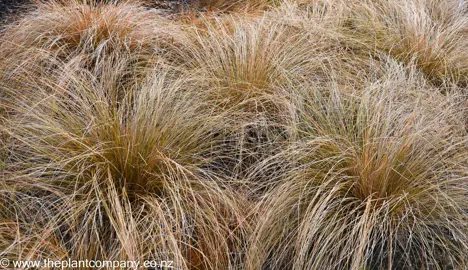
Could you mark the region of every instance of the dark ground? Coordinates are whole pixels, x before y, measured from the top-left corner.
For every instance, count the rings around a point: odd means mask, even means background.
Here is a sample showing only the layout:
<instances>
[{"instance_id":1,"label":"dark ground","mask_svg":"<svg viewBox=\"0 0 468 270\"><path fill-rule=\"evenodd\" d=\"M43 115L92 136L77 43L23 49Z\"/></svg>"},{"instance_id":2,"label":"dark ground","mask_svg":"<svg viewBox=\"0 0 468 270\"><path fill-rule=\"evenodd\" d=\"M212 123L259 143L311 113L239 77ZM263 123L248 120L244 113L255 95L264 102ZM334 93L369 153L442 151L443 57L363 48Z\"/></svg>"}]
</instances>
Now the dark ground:
<instances>
[{"instance_id":1,"label":"dark ground","mask_svg":"<svg viewBox=\"0 0 468 270\"><path fill-rule=\"evenodd\" d=\"M25 12L30 6L30 0L0 0L0 22L4 22L8 20L12 20L18 14L22 12Z\"/></svg>"},{"instance_id":2,"label":"dark ground","mask_svg":"<svg viewBox=\"0 0 468 270\"><path fill-rule=\"evenodd\" d=\"M32 8L32 0L0 0L0 24L10 21L14 20L22 13L27 11L27 10ZM190 0L155 0L151 1L146 1L150 4L147 5L148 7L174 11L180 7L182 3L189 2ZM41 1L47 1L43 0Z\"/></svg>"}]
</instances>

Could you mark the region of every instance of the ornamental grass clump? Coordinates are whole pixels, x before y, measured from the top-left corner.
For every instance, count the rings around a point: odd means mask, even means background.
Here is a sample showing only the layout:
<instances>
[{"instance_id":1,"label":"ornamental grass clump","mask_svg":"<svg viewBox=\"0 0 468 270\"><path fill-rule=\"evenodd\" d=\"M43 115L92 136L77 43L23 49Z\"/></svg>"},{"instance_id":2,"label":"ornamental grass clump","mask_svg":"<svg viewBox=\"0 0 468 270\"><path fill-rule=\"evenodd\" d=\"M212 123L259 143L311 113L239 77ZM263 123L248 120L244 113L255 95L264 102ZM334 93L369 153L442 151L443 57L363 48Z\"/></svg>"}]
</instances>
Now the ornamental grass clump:
<instances>
[{"instance_id":1,"label":"ornamental grass clump","mask_svg":"<svg viewBox=\"0 0 468 270\"><path fill-rule=\"evenodd\" d=\"M462 1L416 0L412 1L391 1L383 0L377 1L351 2L347 5L349 9L349 19L350 35L355 38L370 52L385 52L405 63L414 61L430 81L441 85L454 83L466 86L468 75L468 61L466 52L468 44L467 39L468 21L465 8Z\"/></svg>"},{"instance_id":2,"label":"ornamental grass clump","mask_svg":"<svg viewBox=\"0 0 468 270\"><path fill-rule=\"evenodd\" d=\"M16 141L15 157L8 165L8 170L14 170L13 177L25 179L29 186L29 192L36 193L35 187L51 186L50 194L56 189L61 193L57 200L63 201L63 208L55 209L55 215L43 230L65 231L60 241L70 256L79 259L98 259L105 255L113 259L126 258L130 260L154 258L171 258L179 268L210 269L229 268L237 258L233 256L243 244L239 240L244 232L245 213L247 209L240 194L236 194L223 179L219 177L207 156L214 153L219 146L214 135L220 125L220 117L210 113L192 91L188 91L182 87L186 82L168 80L171 76L158 73L150 77L141 85L119 98L111 94L107 89L93 83L93 79L62 69L67 75L60 74L62 85L55 84L56 79L23 89L20 93L15 89L4 89L10 98L2 102L14 113L1 129ZM41 247L37 246L37 258L41 258Z\"/></svg>"},{"instance_id":3,"label":"ornamental grass clump","mask_svg":"<svg viewBox=\"0 0 468 270\"><path fill-rule=\"evenodd\" d=\"M254 270L263 267L271 269L295 268L300 269L386 268L391 269L440 268L448 266L458 269L466 266L468 217L466 200L467 190L467 138L460 121L461 112L452 99L445 97L429 88L413 88L411 80L402 85L393 75L369 84L361 93L344 93L333 83L326 89L303 86L303 104L299 112L298 141L282 153L261 164L258 170L276 164L285 168L270 177L277 185L266 184L267 191L257 207L261 211L247 258L247 267ZM431 109L436 103L439 107L435 113Z\"/></svg>"},{"instance_id":4,"label":"ornamental grass clump","mask_svg":"<svg viewBox=\"0 0 468 270\"><path fill-rule=\"evenodd\" d=\"M156 65L169 65L174 61L168 48L177 44L179 30L176 24L163 17L158 13L143 6L138 1L124 1L105 3L93 1L53 0L38 4L35 10L27 14L21 19L9 25L2 34L1 50L4 57L0 63L3 70L1 76L6 80L13 80L23 72L37 77L46 76L48 72L62 66L55 62L61 62L79 69L84 68L94 73L99 79L107 74L104 69L112 65L124 70L119 75L121 81L128 77L144 77L147 71L151 69Z\"/></svg>"},{"instance_id":5,"label":"ornamental grass clump","mask_svg":"<svg viewBox=\"0 0 468 270\"><path fill-rule=\"evenodd\" d=\"M466 77L466 2L453 0L365 1L314 0L268 1L186 1L183 9L154 10L150 7L171 7L171 4L147 1L47 0L2 28L0 35L0 224L0 258L19 260L171 261L174 269L462 269L468 265L468 120Z\"/></svg>"}]
</instances>

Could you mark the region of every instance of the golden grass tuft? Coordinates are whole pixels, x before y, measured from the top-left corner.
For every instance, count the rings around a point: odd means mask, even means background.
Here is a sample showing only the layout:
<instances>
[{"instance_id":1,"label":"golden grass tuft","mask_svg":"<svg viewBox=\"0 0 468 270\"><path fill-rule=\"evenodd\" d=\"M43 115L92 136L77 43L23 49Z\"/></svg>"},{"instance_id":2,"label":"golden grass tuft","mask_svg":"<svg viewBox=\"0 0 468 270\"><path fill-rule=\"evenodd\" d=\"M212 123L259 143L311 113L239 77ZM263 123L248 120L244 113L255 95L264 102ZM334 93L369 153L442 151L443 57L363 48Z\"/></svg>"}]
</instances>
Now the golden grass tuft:
<instances>
[{"instance_id":1,"label":"golden grass tuft","mask_svg":"<svg viewBox=\"0 0 468 270\"><path fill-rule=\"evenodd\" d=\"M362 94L345 94L332 82L328 91L305 86L304 103L299 112L301 123L298 129L299 140L290 147L268 161L270 167L275 163L285 169L271 176L279 183L265 193L257 208L262 209L248 254L247 263L248 269L258 269L264 267L271 269L282 269L289 267L300 269L353 269L381 267L390 269L441 268L448 266L458 269L466 265L467 244L466 181L467 163L466 134L459 125L459 107L450 99L446 100L429 89L419 87L413 92L408 91L415 84L410 80L399 86L397 78L403 76L394 70L392 75L369 84ZM429 110L431 102L442 102L437 112ZM263 163L257 171L262 171Z\"/></svg>"},{"instance_id":2,"label":"golden grass tuft","mask_svg":"<svg viewBox=\"0 0 468 270\"><path fill-rule=\"evenodd\" d=\"M446 269L463 269L468 263L468 154L466 26L466 8L463 1L415 0L403 1L192 1L182 11L159 11L137 1L54 0L36 4L37 8L5 26L0 35L0 162L0 257L16 260L171 260L178 269Z\"/></svg>"},{"instance_id":3,"label":"golden grass tuft","mask_svg":"<svg viewBox=\"0 0 468 270\"><path fill-rule=\"evenodd\" d=\"M100 258L101 254L112 254L113 259L126 258L130 260L169 256L181 267L220 269L228 267L233 263L229 252L234 252L242 245L238 241L244 230L244 218L239 204L244 200L229 188L215 173L215 168L207 169L211 166L208 155L216 151L215 133L220 117L200 113L204 106L195 99L193 93L182 88L184 82L167 84L164 73L149 77L148 81L119 99L109 95L108 89L93 85L91 81L71 71L67 76L68 82L62 85L55 84L56 80L26 89L4 103L16 117L11 117L3 130L18 142L17 152L22 155L8 165L20 176L31 178L32 185L48 185L60 187L65 195L60 199L66 201L64 213L57 212L50 230L65 229L76 244L68 252L76 258ZM140 211L152 213L150 219ZM152 249L150 243L162 243ZM16 89L3 89L10 92Z\"/></svg>"},{"instance_id":4,"label":"golden grass tuft","mask_svg":"<svg viewBox=\"0 0 468 270\"><path fill-rule=\"evenodd\" d=\"M56 62L62 62L68 65L103 73L99 78L107 73L101 69L118 67L123 73L119 77L140 76L156 64L169 65L171 57L167 53L167 47L174 46L174 37L179 31L177 26L166 18L134 1L122 1L105 4L92 1L86 2L69 0L59 1L53 1L42 3L32 12L20 20L8 26L2 36L2 50L4 57L0 63L4 69L3 76L13 77L26 70L29 74L42 71L46 72L59 66ZM45 76L40 73L34 76Z\"/></svg>"},{"instance_id":5,"label":"golden grass tuft","mask_svg":"<svg viewBox=\"0 0 468 270\"><path fill-rule=\"evenodd\" d=\"M350 2L349 7L350 11L349 20L351 28L351 34L370 51L382 51L390 54L400 61L407 63L413 61L423 70L429 80L439 84L450 83L462 84L466 86L468 75L467 56L465 52L468 46L467 39L468 23L466 13L461 1L453 1L423 0L403 2L402 1L376 1Z\"/></svg>"}]
</instances>

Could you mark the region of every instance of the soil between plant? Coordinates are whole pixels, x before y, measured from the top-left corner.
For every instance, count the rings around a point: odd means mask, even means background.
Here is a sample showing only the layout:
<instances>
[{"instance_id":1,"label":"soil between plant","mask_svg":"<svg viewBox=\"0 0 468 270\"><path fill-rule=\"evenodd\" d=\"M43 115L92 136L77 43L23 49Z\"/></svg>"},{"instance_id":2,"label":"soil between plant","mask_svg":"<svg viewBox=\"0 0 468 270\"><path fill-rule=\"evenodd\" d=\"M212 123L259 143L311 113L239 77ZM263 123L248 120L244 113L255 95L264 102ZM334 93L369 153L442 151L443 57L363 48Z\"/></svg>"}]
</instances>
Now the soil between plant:
<instances>
[{"instance_id":1,"label":"soil between plant","mask_svg":"<svg viewBox=\"0 0 468 270\"><path fill-rule=\"evenodd\" d=\"M0 24L5 24L10 21L14 21L20 14L26 12L34 7L33 0L0 0ZM154 8L169 11L175 11L181 8L181 5L188 0L155 0L153 1L147 1L145 5L150 8ZM48 1L46 0L40 0L43 1Z\"/></svg>"},{"instance_id":2,"label":"soil between plant","mask_svg":"<svg viewBox=\"0 0 468 270\"><path fill-rule=\"evenodd\" d=\"M14 16L18 14L27 10L30 6L31 1L29 0L0 0L0 23L4 23L8 20L14 19Z\"/></svg>"}]
</instances>

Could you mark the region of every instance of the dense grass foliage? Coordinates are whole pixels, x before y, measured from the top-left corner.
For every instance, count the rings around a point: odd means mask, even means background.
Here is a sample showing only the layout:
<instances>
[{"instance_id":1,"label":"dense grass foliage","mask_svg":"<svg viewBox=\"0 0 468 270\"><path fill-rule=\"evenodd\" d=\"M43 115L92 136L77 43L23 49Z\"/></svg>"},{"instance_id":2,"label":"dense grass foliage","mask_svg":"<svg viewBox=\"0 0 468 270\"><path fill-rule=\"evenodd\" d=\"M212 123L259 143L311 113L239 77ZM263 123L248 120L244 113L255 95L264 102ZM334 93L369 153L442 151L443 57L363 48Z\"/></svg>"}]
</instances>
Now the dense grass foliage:
<instances>
[{"instance_id":1,"label":"dense grass foliage","mask_svg":"<svg viewBox=\"0 0 468 270\"><path fill-rule=\"evenodd\" d=\"M12 260L172 260L177 269L465 269L468 264L468 17L466 1L413 0L341 1L187 1L177 13L148 8L151 1L122 1L53 0L38 4L28 13L6 25L0 35L0 179L0 256Z\"/></svg>"},{"instance_id":2,"label":"dense grass foliage","mask_svg":"<svg viewBox=\"0 0 468 270\"><path fill-rule=\"evenodd\" d=\"M432 267L441 268L450 265L463 269L467 250L466 219L466 163L466 136L460 136L457 107L450 101L446 101L424 88L416 88L419 94L426 93L429 100L412 100L412 94L408 93L412 82L404 81L397 85L398 79L392 76L370 84L360 93L343 93L333 82L327 90L306 88L305 100L298 113L301 121L298 131L299 139L277 156L268 160L268 164L289 168L271 175L279 183L266 193L258 208L264 213L260 218L251 249L249 263L249 268L258 269L265 263L273 268L291 265L298 269L316 269L325 266L336 269L357 269L363 266L401 269L406 268ZM427 107L434 106L432 98L437 98L443 105L438 111L427 111Z\"/></svg>"}]
</instances>

